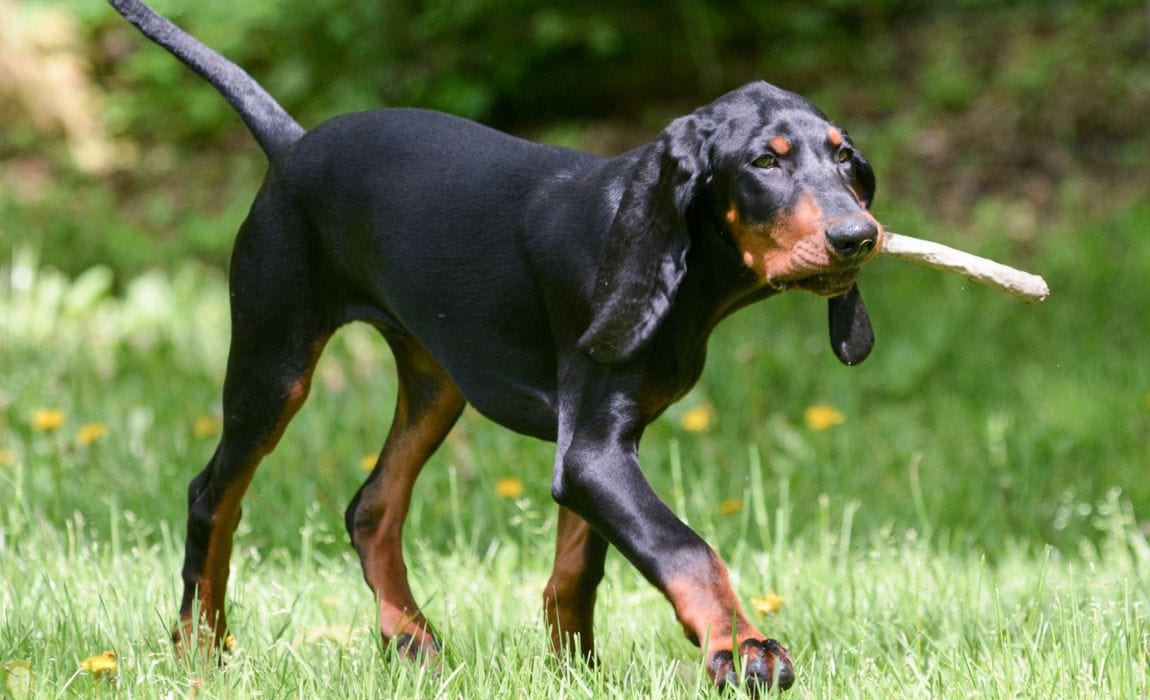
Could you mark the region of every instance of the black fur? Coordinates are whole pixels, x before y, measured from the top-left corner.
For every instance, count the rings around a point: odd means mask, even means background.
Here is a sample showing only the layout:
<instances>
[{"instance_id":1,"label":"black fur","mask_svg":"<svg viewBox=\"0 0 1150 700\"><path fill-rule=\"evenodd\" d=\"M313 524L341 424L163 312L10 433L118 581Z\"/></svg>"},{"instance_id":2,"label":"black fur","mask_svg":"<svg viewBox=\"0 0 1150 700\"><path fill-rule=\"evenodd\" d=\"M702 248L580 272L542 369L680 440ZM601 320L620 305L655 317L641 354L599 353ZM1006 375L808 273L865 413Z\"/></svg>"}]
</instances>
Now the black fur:
<instances>
[{"instance_id":1,"label":"black fur","mask_svg":"<svg viewBox=\"0 0 1150 700\"><path fill-rule=\"evenodd\" d=\"M413 480L467 402L509 429L558 443L552 487L556 501L578 517L561 517L559 557L547 597L557 647L573 643L571 626L578 628L583 652L590 654L590 613L607 542L616 547L670 599L689 637L708 646L719 684L729 681L732 637L758 654L749 683L789 685L794 676L784 648L760 635L742 614L718 556L658 499L639 470L637 444L646 426L693 385L703 366L708 335L718 322L740 307L794 286L829 295L832 345L844 363L861 362L874 339L853 278L881 233L867 210L874 193L874 173L846 136L803 98L765 83L749 84L672 123L649 144L612 159L525 141L457 117L415 109L379 110L336 117L306 133L245 73L135 0L109 0L129 20L217 87L242 116L269 157L268 175L237 238L231 270L233 336L224 393L224 430L216 454L190 487L182 635L199 624L190 619L197 600L204 621L223 634L227 555L243 492L262 456L271 450L305 396L314 364L329 335L348 321L365 321L377 327L396 354L400 390L395 422L377 467L347 511L348 529L379 602L382 633L414 656L439 649L406 587L398 536ZM858 240L830 240L831 224Z\"/></svg>"}]
</instances>

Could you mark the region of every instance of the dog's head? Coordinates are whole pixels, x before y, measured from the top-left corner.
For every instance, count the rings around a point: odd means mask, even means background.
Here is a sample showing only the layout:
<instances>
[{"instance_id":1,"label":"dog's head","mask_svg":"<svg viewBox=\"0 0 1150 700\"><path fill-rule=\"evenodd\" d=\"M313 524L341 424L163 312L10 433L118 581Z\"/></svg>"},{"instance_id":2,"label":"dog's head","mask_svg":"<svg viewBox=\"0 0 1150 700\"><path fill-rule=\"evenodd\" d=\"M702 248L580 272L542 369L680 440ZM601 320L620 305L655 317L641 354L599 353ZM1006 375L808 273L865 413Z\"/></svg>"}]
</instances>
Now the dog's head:
<instances>
[{"instance_id":1,"label":"dog's head","mask_svg":"<svg viewBox=\"0 0 1150 700\"><path fill-rule=\"evenodd\" d=\"M693 242L688 213L694 211L710 218L712 225L704 228L723 237L759 287L774 290L803 289L829 297L831 344L841 361L851 365L864 360L874 340L855 280L861 265L878 251L883 229L868 210L876 189L873 170L845 133L805 99L765 83L755 83L739 89L673 123L640 152L624 188L596 282L593 320L578 344L596 360L609 364L628 361L653 335L668 312L687 267L687 252Z\"/></svg>"}]
</instances>

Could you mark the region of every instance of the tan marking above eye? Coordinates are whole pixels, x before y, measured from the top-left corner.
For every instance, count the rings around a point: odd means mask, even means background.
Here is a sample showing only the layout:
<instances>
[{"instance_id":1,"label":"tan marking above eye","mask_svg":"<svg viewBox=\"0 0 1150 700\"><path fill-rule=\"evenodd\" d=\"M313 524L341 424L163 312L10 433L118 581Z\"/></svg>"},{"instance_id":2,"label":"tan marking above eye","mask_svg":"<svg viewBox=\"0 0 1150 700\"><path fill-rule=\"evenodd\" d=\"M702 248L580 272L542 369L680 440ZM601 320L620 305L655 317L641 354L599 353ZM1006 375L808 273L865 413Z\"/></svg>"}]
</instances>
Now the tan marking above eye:
<instances>
[{"instance_id":1,"label":"tan marking above eye","mask_svg":"<svg viewBox=\"0 0 1150 700\"><path fill-rule=\"evenodd\" d=\"M830 128L827 133L827 139L830 144L836 148L842 145L843 139L842 134L835 128Z\"/></svg>"},{"instance_id":2,"label":"tan marking above eye","mask_svg":"<svg viewBox=\"0 0 1150 700\"><path fill-rule=\"evenodd\" d=\"M767 143L770 147L777 155L782 156L786 155L791 149L791 145L788 139L783 136L776 136Z\"/></svg>"}]
</instances>

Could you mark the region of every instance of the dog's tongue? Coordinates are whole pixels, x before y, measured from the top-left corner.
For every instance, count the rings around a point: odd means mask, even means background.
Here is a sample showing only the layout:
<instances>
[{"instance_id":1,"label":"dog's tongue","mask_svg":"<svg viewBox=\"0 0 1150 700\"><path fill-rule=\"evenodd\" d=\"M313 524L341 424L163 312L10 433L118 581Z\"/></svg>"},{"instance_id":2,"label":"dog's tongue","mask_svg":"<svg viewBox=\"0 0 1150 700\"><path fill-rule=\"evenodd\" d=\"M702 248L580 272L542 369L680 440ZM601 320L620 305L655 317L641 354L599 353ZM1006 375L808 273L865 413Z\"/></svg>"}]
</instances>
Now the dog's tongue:
<instances>
[{"instance_id":1,"label":"dog's tongue","mask_svg":"<svg viewBox=\"0 0 1150 700\"><path fill-rule=\"evenodd\" d=\"M832 349L840 361L847 365L855 365L866 359L874 344L874 337L868 314L857 285L853 285L850 290L840 296L832 297L828 300L829 333Z\"/></svg>"}]
</instances>

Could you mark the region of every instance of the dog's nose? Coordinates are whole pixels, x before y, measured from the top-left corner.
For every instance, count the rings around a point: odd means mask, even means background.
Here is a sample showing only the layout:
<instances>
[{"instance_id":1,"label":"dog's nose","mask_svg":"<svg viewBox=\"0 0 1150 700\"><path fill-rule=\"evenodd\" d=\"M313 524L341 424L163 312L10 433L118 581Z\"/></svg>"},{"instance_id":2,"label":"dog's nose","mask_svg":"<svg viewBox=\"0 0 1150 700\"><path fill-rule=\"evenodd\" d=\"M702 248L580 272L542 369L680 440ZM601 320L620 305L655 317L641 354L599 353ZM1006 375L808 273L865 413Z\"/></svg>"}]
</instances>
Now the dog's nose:
<instances>
[{"instance_id":1,"label":"dog's nose","mask_svg":"<svg viewBox=\"0 0 1150 700\"><path fill-rule=\"evenodd\" d=\"M841 258L850 259L864 256L873 250L878 238L878 229L876 223L870 218L858 217L844 220L829 227L826 232L826 237L833 251Z\"/></svg>"}]
</instances>

